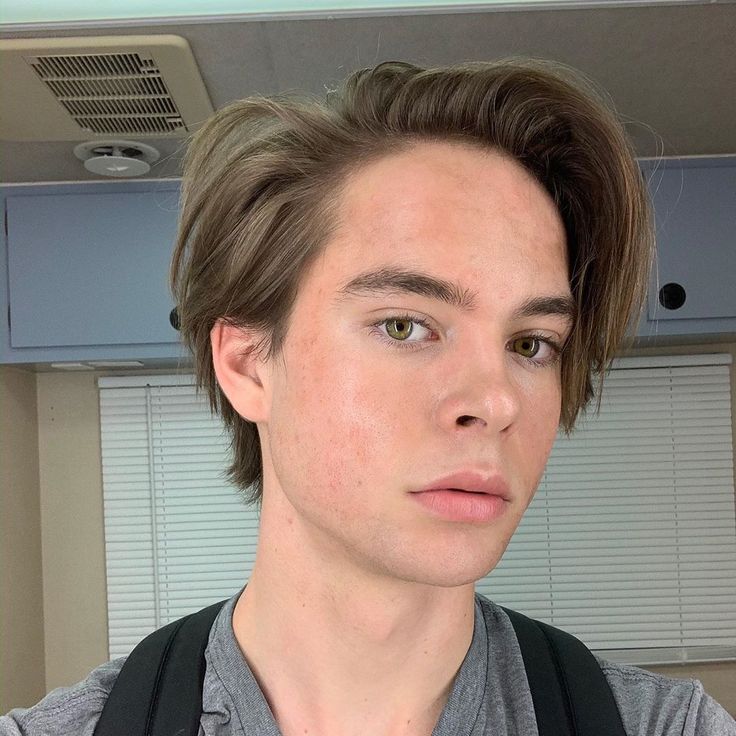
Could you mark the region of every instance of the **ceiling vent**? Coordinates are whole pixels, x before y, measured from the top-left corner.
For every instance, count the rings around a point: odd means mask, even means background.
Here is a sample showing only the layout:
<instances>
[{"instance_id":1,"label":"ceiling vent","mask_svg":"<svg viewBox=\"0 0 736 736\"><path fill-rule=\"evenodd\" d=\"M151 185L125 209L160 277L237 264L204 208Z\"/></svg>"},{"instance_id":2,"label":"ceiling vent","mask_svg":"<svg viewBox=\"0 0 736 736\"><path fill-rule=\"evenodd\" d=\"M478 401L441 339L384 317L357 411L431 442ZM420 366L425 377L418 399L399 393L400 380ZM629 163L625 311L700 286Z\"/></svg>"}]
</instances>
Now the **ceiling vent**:
<instances>
[{"instance_id":1,"label":"ceiling vent","mask_svg":"<svg viewBox=\"0 0 736 736\"><path fill-rule=\"evenodd\" d=\"M180 132L185 126L179 111L154 60L136 53L90 55L90 54L42 56L26 59L40 78L83 130L95 133L167 134Z\"/></svg>"},{"instance_id":2,"label":"ceiling vent","mask_svg":"<svg viewBox=\"0 0 736 736\"><path fill-rule=\"evenodd\" d=\"M5 101L0 111L0 138L7 140L79 140L95 135L105 136L164 137L183 136L192 131L212 113L212 106L187 41L179 36L160 35L0 40L0 97Z\"/></svg>"}]
</instances>

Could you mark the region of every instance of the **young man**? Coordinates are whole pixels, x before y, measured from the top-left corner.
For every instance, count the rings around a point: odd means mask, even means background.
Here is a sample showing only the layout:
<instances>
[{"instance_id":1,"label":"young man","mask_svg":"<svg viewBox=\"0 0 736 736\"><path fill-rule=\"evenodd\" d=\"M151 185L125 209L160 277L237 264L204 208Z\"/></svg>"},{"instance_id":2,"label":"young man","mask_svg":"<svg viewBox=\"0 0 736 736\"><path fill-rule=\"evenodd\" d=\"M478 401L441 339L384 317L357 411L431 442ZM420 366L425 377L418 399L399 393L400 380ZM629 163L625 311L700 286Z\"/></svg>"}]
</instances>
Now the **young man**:
<instances>
[{"instance_id":1,"label":"young man","mask_svg":"<svg viewBox=\"0 0 736 736\"><path fill-rule=\"evenodd\" d=\"M611 359L645 291L652 239L646 191L621 127L593 93L543 64L505 62L430 70L392 62L354 75L324 104L286 99L248 99L221 110L194 138L186 163L181 231L171 271L184 337L193 350L199 381L233 433L232 480L262 506L256 566L245 588L222 609L209 633L200 732L208 735L427 736L538 733L534 707L514 629L504 610L474 593L474 583L496 566L534 494L558 428L572 429L577 413L591 399L592 379ZM628 736L736 734L734 720L693 681L672 680L634 668L601 663ZM105 664L74 688L56 691L35 707L0 719L0 734L92 734L122 662Z\"/></svg>"}]
</instances>

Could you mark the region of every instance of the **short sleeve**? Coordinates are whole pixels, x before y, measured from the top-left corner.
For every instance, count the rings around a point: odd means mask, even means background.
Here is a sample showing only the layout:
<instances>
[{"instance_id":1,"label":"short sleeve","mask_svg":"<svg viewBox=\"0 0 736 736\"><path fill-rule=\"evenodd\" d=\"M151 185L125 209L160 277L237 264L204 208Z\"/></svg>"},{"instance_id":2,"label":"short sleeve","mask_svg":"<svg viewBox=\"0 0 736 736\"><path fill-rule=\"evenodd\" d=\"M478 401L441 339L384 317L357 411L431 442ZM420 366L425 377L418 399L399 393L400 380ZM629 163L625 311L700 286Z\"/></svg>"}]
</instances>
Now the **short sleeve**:
<instances>
[{"instance_id":1,"label":"short sleeve","mask_svg":"<svg viewBox=\"0 0 736 736\"><path fill-rule=\"evenodd\" d=\"M649 672L640 668L612 663L598 659L610 686L619 709L627 736L736 736L736 723L726 710L704 691L699 680L672 678Z\"/></svg>"},{"instance_id":2,"label":"short sleeve","mask_svg":"<svg viewBox=\"0 0 736 736\"><path fill-rule=\"evenodd\" d=\"M683 736L731 736L736 736L736 720L716 701L709 695L703 691L700 681L695 681L699 689L699 696L689 714L689 719L692 723L692 730L688 722L683 732Z\"/></svg>"},{"instance_id":3,"label":"short sleeve","mask_svg":"<svg viewBox=\"0 0 736 736\"><path fill-rule=\"evenodd\" d=\"M18 708L11 710L6 716L0 716L0 736L92 736L108 696L126 658L120 658L104 664L94 670L82 681L70 687L57 688L44 697L40 702L29 708Z\"/></svg>"}]
</instances>

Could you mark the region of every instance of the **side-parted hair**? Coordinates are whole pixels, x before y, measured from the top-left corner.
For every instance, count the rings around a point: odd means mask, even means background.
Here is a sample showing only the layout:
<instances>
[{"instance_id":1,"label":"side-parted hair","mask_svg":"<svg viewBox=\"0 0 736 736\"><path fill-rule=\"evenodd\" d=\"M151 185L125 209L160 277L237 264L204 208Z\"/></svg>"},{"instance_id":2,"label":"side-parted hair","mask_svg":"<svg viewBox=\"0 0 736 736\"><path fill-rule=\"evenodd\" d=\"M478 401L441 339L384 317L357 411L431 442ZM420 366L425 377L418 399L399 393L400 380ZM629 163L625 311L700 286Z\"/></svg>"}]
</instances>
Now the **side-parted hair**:
<instances>
[{"instance_id":1,"label":"side-parted hair","mask_svg":"<svg viewBox=\"0 0 736 736\"><path fill-rule=\"evenodd\" d=\"M626 134L607 100L584 77L557 63L516 59L425 69L407 63L387 62L354 73L324 100L293 96L251 97L221 108L193 137L185 155L179 232L171 267L171 284L179 315L182 339L194 355L198 389L206 389L212 410L220 414L231 434L233 459L228 478L254 504L262 498L262 456L257 426L236 413L216 381L209 333L219 318L261 337L254 349L265 360L279 357L301 276L324 248L337 221L335 203L347 176L369 161L424 141L457 141L506 153L520 163L544 186L556 204L566 231L571 289L578 313L563 353L561 367L562 393L561 426L570 433L579 413L594 395L593 380L601 387L604 373L643 305L653 253L651 214L647 189Z\"/></svg>"}]
</instances>

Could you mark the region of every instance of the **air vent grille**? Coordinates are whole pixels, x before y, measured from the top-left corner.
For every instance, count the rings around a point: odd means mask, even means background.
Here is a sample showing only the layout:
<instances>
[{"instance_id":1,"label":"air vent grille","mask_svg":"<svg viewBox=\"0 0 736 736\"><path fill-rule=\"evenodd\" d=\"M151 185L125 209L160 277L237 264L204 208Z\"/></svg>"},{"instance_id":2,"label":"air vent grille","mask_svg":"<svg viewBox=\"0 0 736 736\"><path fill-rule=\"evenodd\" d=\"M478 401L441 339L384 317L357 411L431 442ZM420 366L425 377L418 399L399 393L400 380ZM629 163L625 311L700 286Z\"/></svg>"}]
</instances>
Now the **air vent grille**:
<instances>
[{"instance_id":1,"label":"air vent grille","mask_svg":"<svg viewBox=\"0 0 736 736\"><path fill-rule=\"evenodd\" d=\"M47 79L43 80L59 99L63 98L120 96L125 98L139 96L167 96L167 90L161 80L153 79L119 78L79 79L67 79L62 80L58 79Z\"/></svg>"},{"instance_id":2,"label":"air vent grille","mask_svg":"<svg viewBox=\"0 0 736 736\"><path fill-rule=\"evenodd\" d=\"M34 64L39 74L46 78L57 78L80 77L84 78L97 77L138 76L145 73L161 75L152 59L143 59L136 53L114 53L110 54L88 55L62 55L37 57Z\"/></svg>"},{"instance_id":3,"label":"air vent grille","mask_svg":"<svg viewBox=\"0 0 736 736\"><path fill-rule=\"evenodd\" d=\"M185 128L181 115L154 60L136 53L111 53L106 54L51 55L28 58L28 62L40 78L83 130L94 133L150 135L175 133Z\"/></svg>"}]
</instances>

